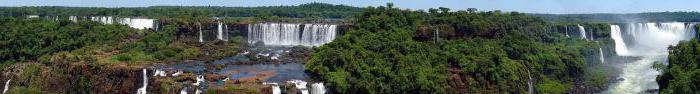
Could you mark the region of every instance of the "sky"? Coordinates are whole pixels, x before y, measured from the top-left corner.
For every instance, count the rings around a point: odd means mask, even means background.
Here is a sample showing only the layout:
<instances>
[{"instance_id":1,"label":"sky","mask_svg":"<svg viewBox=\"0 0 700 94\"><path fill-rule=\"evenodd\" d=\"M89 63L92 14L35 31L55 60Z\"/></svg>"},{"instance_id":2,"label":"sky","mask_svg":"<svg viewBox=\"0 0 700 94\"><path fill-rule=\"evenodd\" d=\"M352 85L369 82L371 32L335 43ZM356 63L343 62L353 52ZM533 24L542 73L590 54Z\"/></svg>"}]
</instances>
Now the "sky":
<instances>
[{"instance_id":1,"label":"sky","mask_svg":"<svg viewBox=\"0 0 700 94\"><path fill-rule=\"evenodd\" d=\"M340 4L361 7L385 5L387 3L393 3L397 7L405 9L411 9L416 10L421 9L426 10L429 8L446 7L455 10L464 10L468 8L475 8L488 11L494 10L511 11L515 11L529 13L569 14L600 13L629 13L652 12L679 11L700 11L700 0L0 0L0 6L61 6L84 7L136 7L159 6L218 6L241 7L264 6L296 5L313 2L318 2L334 4Z\"/></svg>"}]
</instances>

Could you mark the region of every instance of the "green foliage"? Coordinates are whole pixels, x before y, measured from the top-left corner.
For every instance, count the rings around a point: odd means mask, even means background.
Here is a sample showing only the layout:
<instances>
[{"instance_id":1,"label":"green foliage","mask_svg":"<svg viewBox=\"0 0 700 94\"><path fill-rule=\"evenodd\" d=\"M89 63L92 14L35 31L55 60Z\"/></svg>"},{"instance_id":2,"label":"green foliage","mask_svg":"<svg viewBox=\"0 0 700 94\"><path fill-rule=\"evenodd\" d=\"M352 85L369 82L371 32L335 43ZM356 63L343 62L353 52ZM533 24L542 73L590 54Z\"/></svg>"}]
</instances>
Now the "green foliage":
<instances>
[{"instance_id":1,"label":"green foliage","mask_svg":"<svg viewBox=\"0 0 700 94\"><path fill-rule=\"evenodd\" d=\"M427 12L419 11L402 10L388 6L366 8L354 21L354 26L342 36L327 44L315 49L305 68L318 79L325 81L331 91L339 93L491 93L505 92L512 93L523 93L527 92L528 75L532 75L534 79L545 78L550 79L542 82L534 82L539 90L549 90L539 92L554 93L564 93L570 89L575 79L581 79L586 72L585 56L597 54L597 44L592 42L586 42L580 39L566 38L558 33L547 30L551 25L538 18L515 12L509 13L503 13L499 11L479 12L474 10L451 12L447 8L431 9ZM457 83L467 85L463 88L450 83ZM459 82L454 79L464 79ZM602 33L596 35L606 35Z\"/></svg>"},{"instance_id":2,"label":"green foliage","mask_svg":"<svg viewBox=\"0 0 700 94\"><path fill-rule=\"evenodd\" d=\"M340 93L399 93L422 92L426 93L431 92L444 92L446 85L444 84L447 78L446 66L440 61L446 61L437 59L441 54L437 50L433 49L435 46L425 44L411 39L411 33L415 30L408 27L416 22L401 22L404 21L416 21L415 15L404 18L403 14L394 14L398 16L389 17L392 15L376 15L367 13L368 19L362 19L358 21L360 27L374 27L372 28L357 28L361 30L347 32L345 36L341 37L332 43L323 46L312 56L310 61L306 63L306 68L320 75L332 87L339 87L331 89ZM373 22L385 22L389 24L370 24ZM410 11L393 11L407 13ZM381 7L378 11L384 11Z\"/></svg>"},{"instance_id":3,"label":"green foliage","mask_svg":"<svg viewBox=\"0 0 700 94\"><path fill-rule=\"evenodd\" d=\"M544 79L544 81L543 83L538 85L539 88L541 88L536 90L540 90L537 92L540 92L544 94L564 94L568 88L569 89L571 86L572 85L561 83L563 82L555 81L557 80L552 80Z\"/></svg>"},{"instance_id":4,"label":"green foliage","mask_svg":"<svg viewBox=\"0 0 700 94\"><path fill-rule=\"evenodd\" d=\"M690 41L683 41L678 44L674 46L669 47L668 65L662 68L662 74L656 78L660 88L660 93L665 93L672 94L676 93L683 94L687 94L700 93L697 89L700 89L700 78L700 60L697 59L700 58L700 41L697 39L693 39ZM657 68L660 65L656 65Z\"/></svg>"},{"instance_id":5,"label":"green foliage","mask_svg":"<svg viewBox=\"0 0 700 94\"><path fill-rule=\"evenodd\" d=\"M180 54L176 56L176 59L182 59L193 58L199 56L201 53L199 49L195 48L187 48L185 49L181 52L177 54Z\"/></svg>"},{"instance_id":6,"label":"green foliage","mask_svg":"<svg viewBox=\"0 0 700 94\"><path fill-rule=\"evenodd\" d=\"M7 94L55 94L53 93L49 93L38 88L24 87L12 87L12 89L9 89L7 92Z\"/></svg>"},{"instance_id":7,"label":"green foliage","mask_svg":"<svg viewBox=\"0 0 700 94\"><path fill-rule=\"evenodd\" d=\"M40 19L23 19L3 17L0 20L0 27L6 27L0 30L0 46L5 47L0 50L0 62L13 62L11 61L21 62L36 59L43 55L63 51L69 51L88 46L105 45L117 45L132 30L124 26L114 25L105 25L89 22L83 22L75 23L68 21L51 21Z\"/></svg>"},{"instance_id":8,"label":"green foliage","mask_svg":"<svg viewBox=\"0 0 700 94\"><path fill-rule=\"evenodd\" d=\"M583 77L584 77L584 84L588 85L586 86L597 87L606 87L608 84L610 78L615 76L611 75L616 73L610 73L615 71L617 70L611 70L615 68L611 68L608 66L592 66L594 67L589 67L588 71L586 71L586 72Z\"/></svg>"},{"instance_id":9,"label":"green foliage","mask_svg":"<svg viewBox=\"0 0 700 94\"><path fill-rule=\"evenodd\" d=\"M154 57L143 52L135 51L133 52L122 53L117 55L112 56L112 60L124 62L139 61L146 61L155 60Z\"/></svg>"}]
</instances>

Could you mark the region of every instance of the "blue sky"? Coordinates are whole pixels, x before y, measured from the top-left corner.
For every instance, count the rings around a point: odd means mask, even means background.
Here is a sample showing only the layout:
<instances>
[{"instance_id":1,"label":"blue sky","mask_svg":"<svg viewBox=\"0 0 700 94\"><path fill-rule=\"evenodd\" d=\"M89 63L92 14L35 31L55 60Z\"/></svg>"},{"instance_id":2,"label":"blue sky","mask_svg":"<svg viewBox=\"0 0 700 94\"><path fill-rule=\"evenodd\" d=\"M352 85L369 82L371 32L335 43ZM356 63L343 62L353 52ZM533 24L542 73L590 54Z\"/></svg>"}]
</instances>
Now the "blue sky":
<instances>
[{"instance_id":1,"label":"blue sky","mask_svg":"<svg viewBox=\"0 0 700 94\"><path fill-rule=\"evenodd\" d=\"M175 6L175 5L188 6L267 6L290 5L295 5L312 2L319 2L335 4L341 4L361 7L372 6L377 6L384 5L389 2L393 2L398 7L412 9L422 9L442 7L447 7L456 10L463 10L467 8L477 8L480 10L492 10L515 11L531 13L546 13L561 14L584 13L628 13L651 12L678 11L700 11L700 0L0 0L0 6L67 6L90 7L140 7L166 5Z\"/></svg>"}]
</instances>

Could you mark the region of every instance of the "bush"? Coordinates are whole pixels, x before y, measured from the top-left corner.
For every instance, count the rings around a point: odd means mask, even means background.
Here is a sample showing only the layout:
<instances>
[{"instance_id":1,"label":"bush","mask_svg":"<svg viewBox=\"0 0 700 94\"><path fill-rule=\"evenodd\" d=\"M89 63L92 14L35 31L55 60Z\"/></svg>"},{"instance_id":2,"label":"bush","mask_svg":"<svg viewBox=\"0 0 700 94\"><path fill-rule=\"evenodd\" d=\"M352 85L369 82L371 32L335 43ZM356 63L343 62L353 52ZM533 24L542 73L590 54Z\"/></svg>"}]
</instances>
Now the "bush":
<instances>
[{"instance_id":1,"label":"bush","mask_svg":"<svg viewBox=\"0 0 700 94\"><path fill-rule=\"evenodd\" d=\"M133 51L131 52L123 53L112 56L112 60L116 61L125 62L143 61L148 61L157 60L154 57L143 52L139 51Z\"/></svg>"},{"instance_id":2,"label":"bush","mask_svg":"<svg viewBox=\"0 0 700 94\"><path fill-rule=\"evenodd\" d=\"M51 93L43 91L39 88L31 88L20 86L18 87L13 87L7 91L7 94L54 94L52 93Z\"/></svg>"},{"instance_id":3,"label":"bush","mask_svg":"<svg viewBox=\"0 0 700 94\"><path fill-rule=\"evenodd\" d=\"M561 82L547 79L546 80L545 78L543 83L538 85L537 87L538 92L545 94L564 94L570 87L571 89L571 85L562 83Z\"/></svg>"}]
</instances>

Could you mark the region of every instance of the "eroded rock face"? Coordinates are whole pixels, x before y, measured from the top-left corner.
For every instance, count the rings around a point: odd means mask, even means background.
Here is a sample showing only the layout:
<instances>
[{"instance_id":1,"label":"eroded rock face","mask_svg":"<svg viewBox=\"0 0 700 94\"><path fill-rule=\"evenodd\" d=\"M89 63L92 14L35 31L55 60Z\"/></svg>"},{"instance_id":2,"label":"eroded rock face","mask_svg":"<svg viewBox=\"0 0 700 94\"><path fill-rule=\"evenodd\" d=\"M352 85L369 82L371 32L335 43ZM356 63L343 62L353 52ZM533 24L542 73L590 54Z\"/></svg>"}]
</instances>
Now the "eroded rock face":
<instances>
[{"instance_id":1,"label":"eroded rock face","mask_svg":"<svg viewBox=\"0 0 700 94\"><path fill-rule=\"evenodd\" d=\"M75 63L71 64L58 64L49 66L39 63L19 63L4 69L1 79L18 79L16 80L11 80L18 85L11 85L14 87L27 87L32 86L46 92L71 93L90 93L105 94L118 92L131 93L137 90L137 89L141 84L142 79L140 79L142 74L141 69L122 66L115 66L92 64ZM149 86L149 88L154 87L159 87L157 86Z\"/></svg>"}]
</instances>

